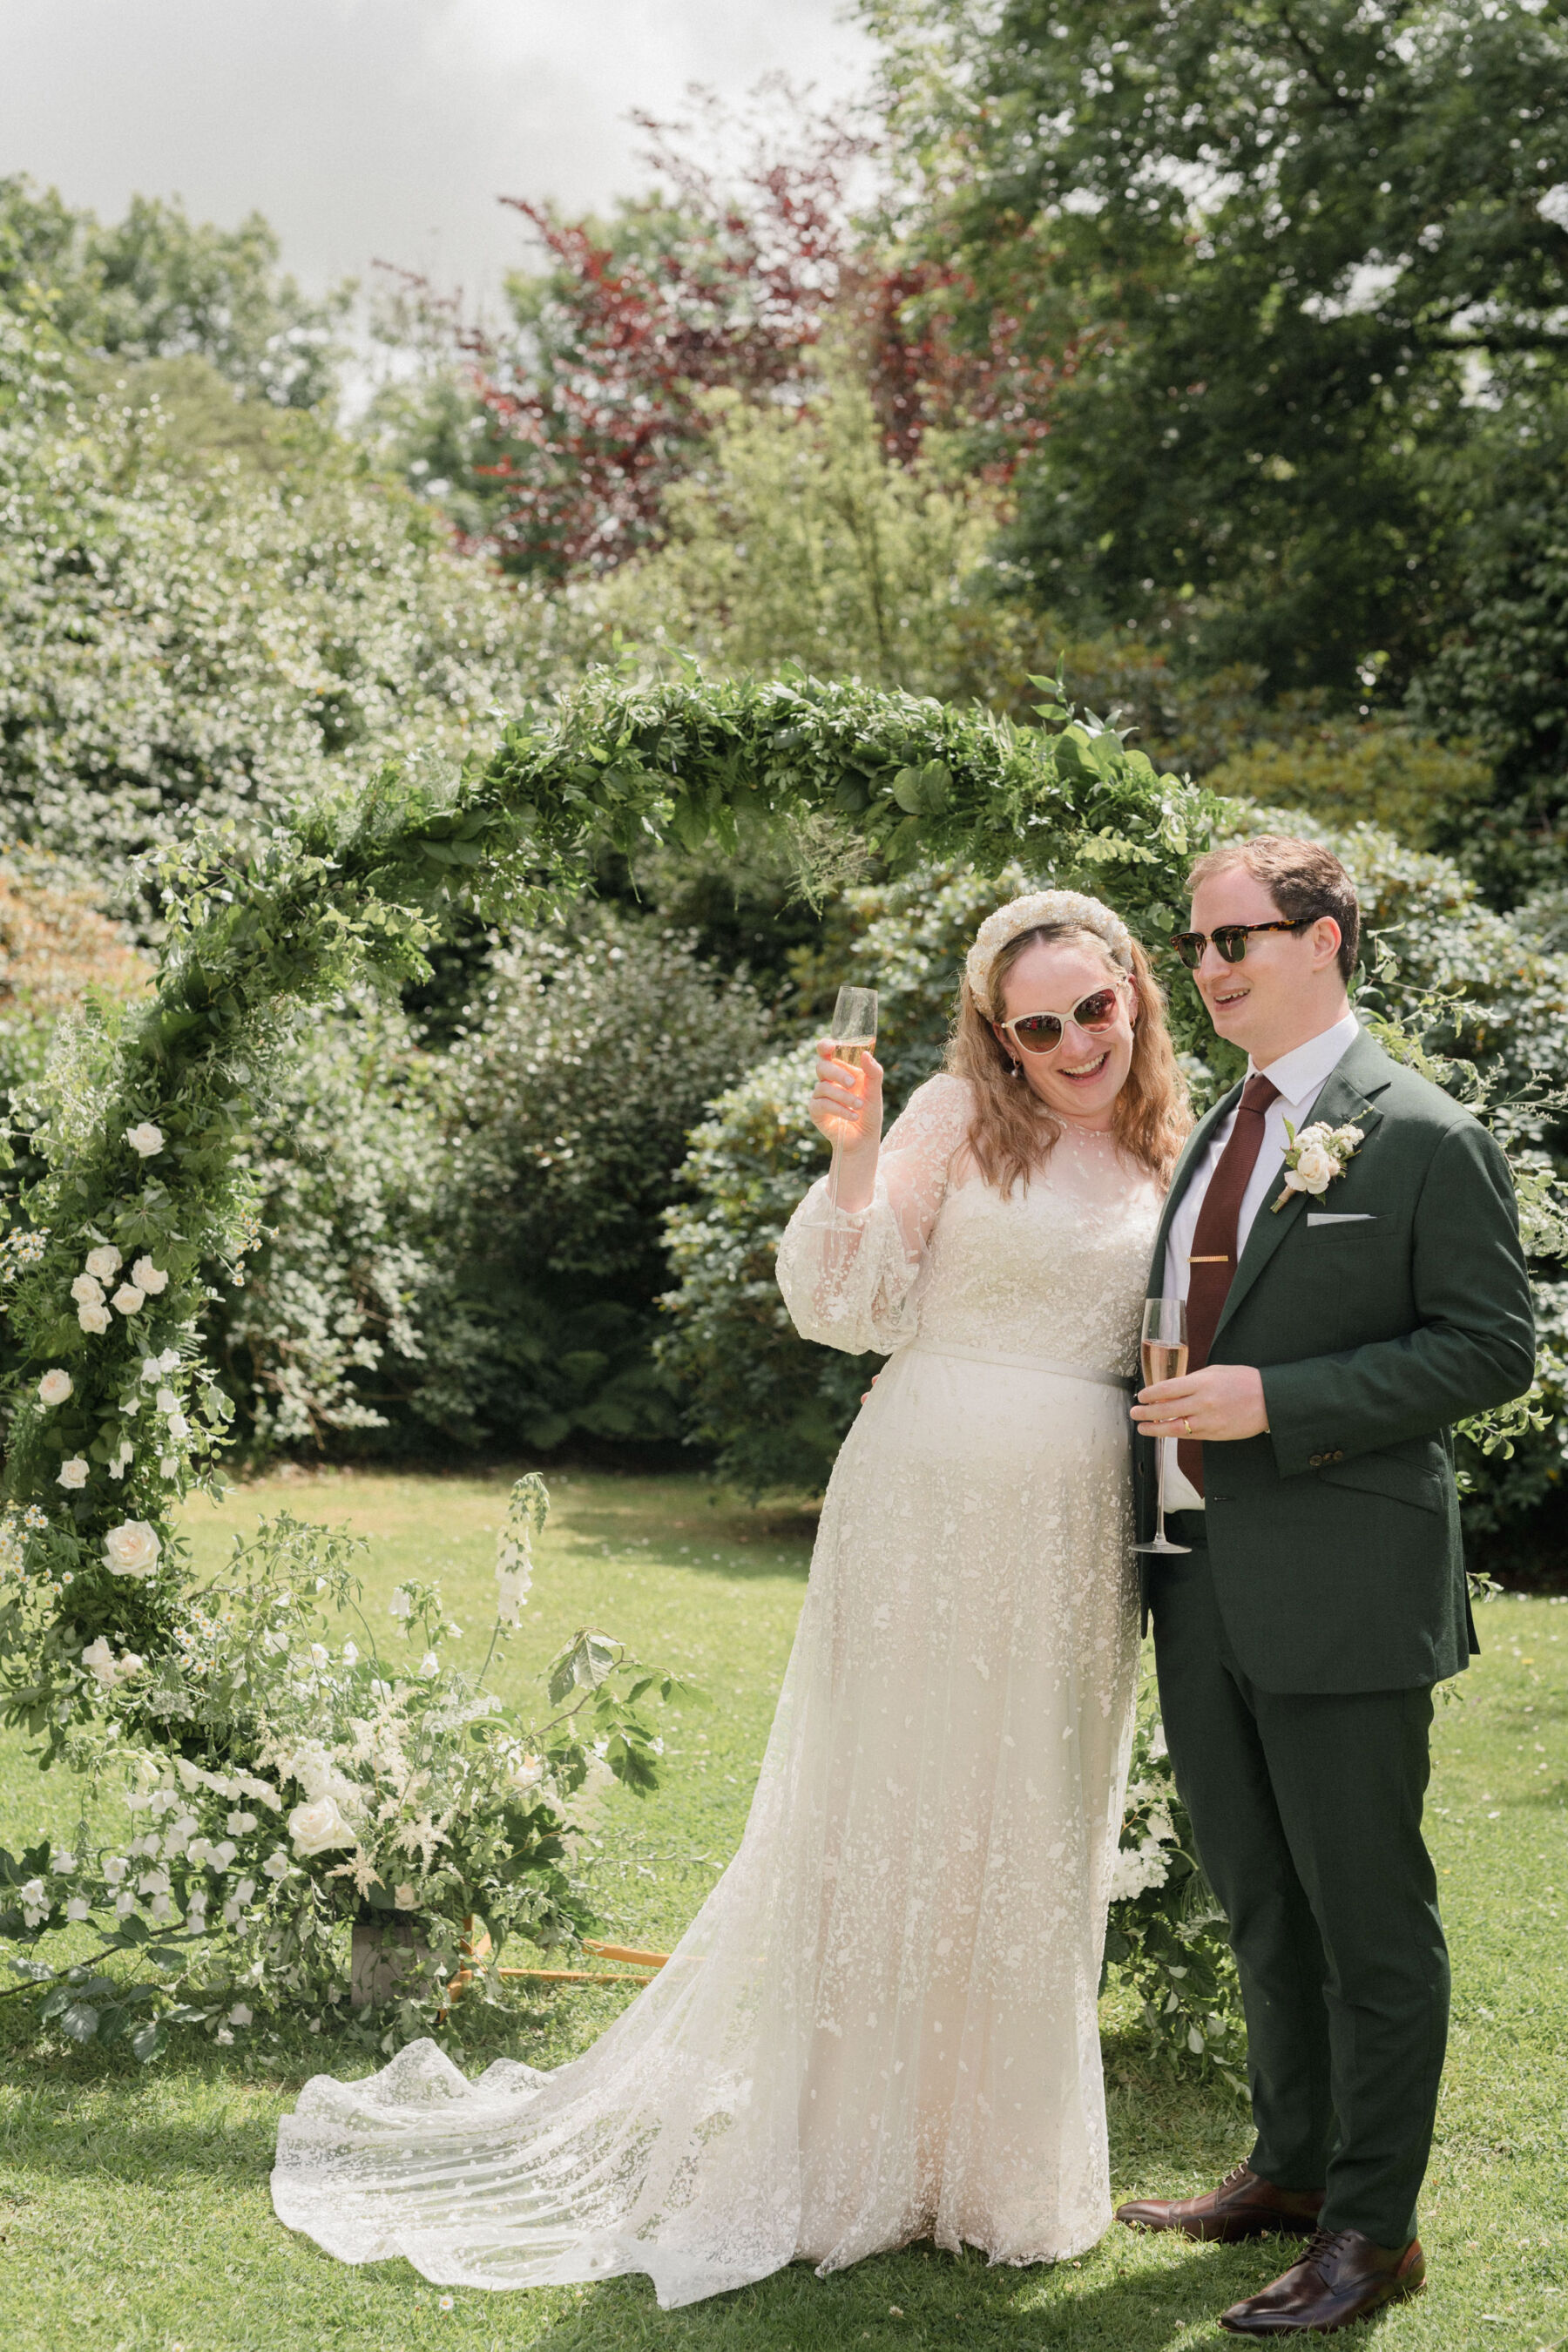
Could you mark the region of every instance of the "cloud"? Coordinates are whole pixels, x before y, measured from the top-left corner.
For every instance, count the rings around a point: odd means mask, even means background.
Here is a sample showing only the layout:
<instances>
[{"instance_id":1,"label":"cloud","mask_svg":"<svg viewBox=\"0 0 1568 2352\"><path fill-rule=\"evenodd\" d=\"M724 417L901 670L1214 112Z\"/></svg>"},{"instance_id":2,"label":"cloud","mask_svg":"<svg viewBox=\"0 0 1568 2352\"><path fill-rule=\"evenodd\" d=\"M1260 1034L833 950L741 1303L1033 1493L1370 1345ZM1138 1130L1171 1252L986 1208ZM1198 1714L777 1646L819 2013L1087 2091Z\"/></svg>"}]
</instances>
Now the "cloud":
<instances>
[{"instance_id":1,"label":"cloud","mask_svg":"<svg viewBox=\"0 0 1568 2352\"><path fill-rule=\"evenodd\" d=\"M639 182L638 134L626 118L634 107L671 114L692 79L737 98L773 68L837 98L864 83L871 54L864 37L840 22L835 0L0 0L0 169L23 172L113 218L132 192L182 195L194 215L231 224L256 207L280 230L289 264L311 287L365 271L376 257L414 265L479 296L525 251L523 225L495 200L510 193L587 208Z\"/></svg>"}]
</instances>

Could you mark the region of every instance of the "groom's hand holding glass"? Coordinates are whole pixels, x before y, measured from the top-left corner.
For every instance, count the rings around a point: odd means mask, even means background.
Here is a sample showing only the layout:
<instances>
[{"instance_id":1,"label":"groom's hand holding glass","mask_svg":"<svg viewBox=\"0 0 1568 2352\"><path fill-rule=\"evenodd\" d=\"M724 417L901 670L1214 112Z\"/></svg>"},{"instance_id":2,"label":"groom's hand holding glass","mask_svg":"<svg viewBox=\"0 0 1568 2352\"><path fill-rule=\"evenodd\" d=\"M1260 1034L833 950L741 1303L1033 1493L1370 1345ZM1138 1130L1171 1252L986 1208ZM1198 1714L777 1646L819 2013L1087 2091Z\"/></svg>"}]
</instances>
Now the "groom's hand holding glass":
<instances>
[{"instance_id":1,"label":"groom's hand holding glass","mask_svg":"<svg viewBox=\"0 0 1568 2352\"><path fill-rule=\"evenodd\" d=\"M1255 1366L1215 1364L1142 1389L1131 1412L1143 1433L1156 1439L1170 1437L1205 1442L1236 1442L1267 1433L1268 1425L1261 1373Z\"/></svg>"}]
</instances>

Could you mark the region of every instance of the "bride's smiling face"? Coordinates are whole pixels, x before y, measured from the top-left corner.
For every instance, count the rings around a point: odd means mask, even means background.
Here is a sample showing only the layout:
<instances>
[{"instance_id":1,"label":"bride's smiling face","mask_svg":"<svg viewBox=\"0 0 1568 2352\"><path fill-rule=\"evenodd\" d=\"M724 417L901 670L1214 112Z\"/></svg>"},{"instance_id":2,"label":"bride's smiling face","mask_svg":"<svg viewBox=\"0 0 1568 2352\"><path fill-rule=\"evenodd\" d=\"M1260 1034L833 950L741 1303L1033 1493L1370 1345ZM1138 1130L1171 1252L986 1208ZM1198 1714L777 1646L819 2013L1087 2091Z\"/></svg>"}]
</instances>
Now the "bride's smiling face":
<instances>
[{"instance_id":1,"label":"bride's smiling face","mask_svg":"<svg viewBox=\"0 0 1568 2352\"><path fill-rule=\"evenodd\" d=\"M996 1032L1003 1049L1022 1066L1024 1080L1054 1114L1085 1127L1108 1129L1111 1123L1115 1102L1128 1076L1132 1053L1137 986L1128 976L1119 974L1094 945L1081 940L1031 940L1002 978L1004 1017L1012 1022L1039 1013L1057 1014L1063 1022L1061 1042L1053 1053L1020 1052L1012 1034L998 1026ZM1075 1010L1111 990L1115 991L1115 1016L1108 1027L1084 1027L1072 1018Z\"/></svg>"}]
</instances>

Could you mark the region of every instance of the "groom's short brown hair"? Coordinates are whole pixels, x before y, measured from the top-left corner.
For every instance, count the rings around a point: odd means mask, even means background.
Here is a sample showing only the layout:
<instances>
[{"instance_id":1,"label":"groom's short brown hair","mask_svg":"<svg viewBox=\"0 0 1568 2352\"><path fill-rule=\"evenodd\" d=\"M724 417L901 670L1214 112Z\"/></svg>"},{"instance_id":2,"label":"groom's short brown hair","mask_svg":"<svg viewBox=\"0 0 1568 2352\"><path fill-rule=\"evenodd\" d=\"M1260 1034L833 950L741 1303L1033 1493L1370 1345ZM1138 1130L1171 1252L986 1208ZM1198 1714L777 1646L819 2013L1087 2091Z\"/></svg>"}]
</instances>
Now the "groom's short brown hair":
<instances>
[{"instance_id":1,"label":"groom's short brown hair","mask_svg":"<svg viewBox=\"0 0 1568 2352\"><path fill-rule=\"evenodd\" d=\"M1203 883L1239 865L1265 887L1283 919L1306 921L1324 915L1334 919L1342 932L1338 963L1348 984L1358 962L1361 914L1353 883L1338 858L1322 845L1294 837L1266 835L1232 841L1206 853L1194 863L1188 878L1189 897Z\"/></svg>"}]
</instances>

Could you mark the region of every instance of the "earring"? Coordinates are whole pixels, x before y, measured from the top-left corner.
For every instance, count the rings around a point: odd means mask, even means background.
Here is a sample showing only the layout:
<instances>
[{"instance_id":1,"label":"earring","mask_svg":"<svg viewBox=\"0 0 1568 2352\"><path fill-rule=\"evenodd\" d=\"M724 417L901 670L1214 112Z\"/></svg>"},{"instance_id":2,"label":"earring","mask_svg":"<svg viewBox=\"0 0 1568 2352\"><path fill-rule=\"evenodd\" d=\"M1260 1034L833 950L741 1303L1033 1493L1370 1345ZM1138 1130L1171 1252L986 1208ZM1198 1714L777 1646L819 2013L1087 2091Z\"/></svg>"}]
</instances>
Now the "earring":
<instances>
[{"instance_id":1,"label":"earring","mask_svg":"<svg viewBox=\"0 0 1568 2352\"><path fill-rule=\"evenodd\" d=\"M1021 1080L1024 1076L1023 1064L1016 1059L1011 1066L1011 1075L1015 1080Z\"/></svg>"}]
</instances>

